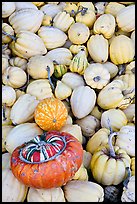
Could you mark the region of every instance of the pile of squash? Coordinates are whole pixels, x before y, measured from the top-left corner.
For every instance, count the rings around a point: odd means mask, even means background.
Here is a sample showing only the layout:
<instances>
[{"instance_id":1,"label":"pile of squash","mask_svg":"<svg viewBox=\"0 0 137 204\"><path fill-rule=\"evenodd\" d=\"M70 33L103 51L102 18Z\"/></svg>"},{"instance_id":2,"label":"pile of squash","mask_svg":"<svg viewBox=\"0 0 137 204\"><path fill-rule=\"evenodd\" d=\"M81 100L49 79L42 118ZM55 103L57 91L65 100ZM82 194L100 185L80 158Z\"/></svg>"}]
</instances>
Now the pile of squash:
<instances>
[{"instance_id":1,"label":"pile of squash","mask_svg":"<svg viewBox=\"0 0 137 204\"><path fill-rule=\"evenodd\" d=\"M135 202L135 2L2 2L2 202L103 202L107 201L116 202ZM39 153L38 148L43 152ZM69 167L66 164L69 160Z\"/></svg>"}]
</instances>

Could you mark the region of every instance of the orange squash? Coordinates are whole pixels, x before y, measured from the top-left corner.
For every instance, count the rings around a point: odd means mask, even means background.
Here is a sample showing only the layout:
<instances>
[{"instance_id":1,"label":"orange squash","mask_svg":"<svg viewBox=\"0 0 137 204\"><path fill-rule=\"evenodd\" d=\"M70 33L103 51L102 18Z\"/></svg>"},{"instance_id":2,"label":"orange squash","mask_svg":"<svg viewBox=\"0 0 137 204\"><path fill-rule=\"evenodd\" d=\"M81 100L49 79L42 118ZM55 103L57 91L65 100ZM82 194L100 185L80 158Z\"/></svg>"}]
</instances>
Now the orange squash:
<instances>
[{"instance_id":1,"label":"orange squash","mask_svg":"<svg viewBox=\"0 0 137 204\"><path fill-rule=\"evenodd\" d=\"M67 109L62 101L56 98L46 98L41 101L40 101L35 110L34 116L35 120L35 121L40 127L42 129L46 131L53 130L60 130L65 124L67 119L68 113Z\"/></svg>"}]
</instances>

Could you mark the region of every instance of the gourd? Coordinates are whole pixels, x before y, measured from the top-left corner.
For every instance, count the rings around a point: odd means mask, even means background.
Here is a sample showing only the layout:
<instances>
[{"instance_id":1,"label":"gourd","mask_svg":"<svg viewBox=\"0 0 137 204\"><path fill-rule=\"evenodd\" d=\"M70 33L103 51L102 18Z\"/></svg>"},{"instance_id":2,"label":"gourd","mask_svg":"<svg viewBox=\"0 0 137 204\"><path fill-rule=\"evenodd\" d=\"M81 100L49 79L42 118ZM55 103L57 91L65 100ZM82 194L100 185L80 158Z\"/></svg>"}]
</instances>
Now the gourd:
<instances>
[{"instance_id":1,"label":"gourd","mask_svg":"<svg viewBox=\"0 0 137 204\"><path fill-rule=\"evenodd\" d=\"M12 51L13 55L15 55L19 57L27 59L33 56L38 55L46 54L47 52L47 50L42 39L39 36L32 32L28 31L21 31L16 34L16 36L15 41L12 41L9 45L9 46Z\"/></svg>"},{"instance_id":2,"label":"gourd","mask_svg":"<svg viewBox=\"0 0 137 204\"><path fill-rule=\"evenodd\" d=\"M82 23L77 22L73 24L72 24L69 29L68 32L68 36L71 42L75 44L82 44L86 43L90 35L90 33L89 29L86 25Z\"/></svg>"},{"instance_id":3,"label":"gourd","mask_svg":"<svg viewBox=\"0 0 137 204\"><path fill-rule=\"evenodd\" d=\"M71 179L75 180L88 181L88 176L87 169L84 167L83 162L82 164L78 170L75 174L73 178Z\"/></svg>"},{"instance_id":4,"label":"gourd","mask_svg":"<svg viewBox=\"0 0 137 204\"><path fill-rule=\"evenodd\" d=\"M66 65L59 64L54 64L54 71L53 75L57 78L61 78L66 72L67 74L68 68Z\"/></svg>"},{"instance_id":5,"label":"gourd","mask_svg":"<svg viewBox=\"0 0 137 204\"><path fill-rule=\"evenodd\" d=\"M101 65L105 66L103 67L108 70L110 74L110 79L114 78L117 74L118 72L118 66L113 63L109 61L106 62Z\"/></svg>"},{"instance_id":6,"label":"gourd","mask_svg":"<svg viewBox=\"0 0 137 204\"><path fill-rule=\"evenodd\" d=\"M2 54L2 74L4 74L5 70L8 68L9 64L9 58L5 55Z\"/></svg>"},{"instance_id":7,"label":"gourd","mask_svg":"<svg viewBox=\"0 0 137 204\"><path fill-rule=\"evenodd\" d=\"M72 93L72 89L67 85L66 84L59 80L58 80L56 85L55 92L55 97L61 100L67 99L71 94Z\"/></svg>"},{"instance_id":8,"label":"gourd","mask_svg":"<svg viewBox=\"0 0 137 204\"><path fill-rule=\"evenodd\" d=\"M87 48L90 55L92 59L96 62L101 63L105 63L108 59L108 50L109 52L108 45L108 40L105 38L104 37L101 33L100 35L98 34L94 34L96 35L91 35L91 36L88 41L87 44Z\"/></svg>"},{"instance_id":9,"label":"gourd","mask_svg":"<svg viewBox=\"0 0 137 204\"><path fill-rule=\"evenodd\" d=\"M135 74L133 73L129 73L131 74L123 74L120 76L116 76L115 79L119 79L122 80L122 81L127 83L128 87L127 86L127 91L129 91L130 93L130 90L134 97L135 93Z\"/></svg>"},{"instance_id":10,"label":"gourd","mask_svg":"<svg viewBox=\"0 0 137 204\"><path fill-rule=\"evenodd\" d=\"M94 4L96 17L97 18L103 14L105 13L105 8L108 3L109 2L97 2Z\"/></svg>"},{"instance_id":11,"label":"gourd","mask_svg":"<svg viewBox=\"0 0 137 204\"><path fill-rule=\"evenodd\" d=\"M53 95L51 87L48 79L39 79L35 80L29 83L26 90L26 93L31 95L35 96L37 100L43 100L45 98L52 97Z\"/></svg>"},{"instance_id":12,"label":"gourd","mask_svg":"<svg viewBox=\"0 0 137 204\"><path fill-rule=\"evenodd\" d=\"M105 13L108 14L112 14L115 18L117 14L121 9L125 8L125 5L121 4L118 2L110 2L106 5L105 9Z\"/></svg>"},{"instance_id":13,"label":"gourd","mask_svg":"<svg viewBox=\"0 0 137 204\"><path fill-rule=\"evenodd\" d=\"M75 14L78 10L78 6L75 4L73 3L75 2L68 2L65 6L63 10L64 11L65 11L71 15L69 16L75 16Z\"/></svg>"},{"instance_id":14,"label":"gourd","mask_svg":"<svg viewBox=\"0 0 137 204\"><path fill-rule=\"evenodd\" d=\"M10 107L15 103L16 99L16 93L14 89L10 86L8 86L4 85L6 86L2 86L2 104L4 105L5 103L6 106L10 106Z\"/></svg>"},{"instance_id":15,"label":"gourd","mask_svg":"<svg viewBox=\"0 0 137 204\"><path fill-rule=\"evenodd\" d=\"M93 64L89 64L89 66L85 69L84 74L84 78L86 82L86 84L90 86L92 88L101 89L107 85L109 83L110 79L110 74L108 70L104 68L104 66L100 63L91 63Z\"/></svg>"},{"instance_id":16,"label":"gourd","mask_svg":"<svg viewBox=\"0 0 137 204\"><path fill-rule=\"evenodd\" d=\"M35 6L40 7L46 4L44 3L46 2L32 2Z\"/></svg>"},{"instance_id":17,"label":"gourd","mask_svg":"<svg viewBox=\"0 0 137 204\"><path fill-rule=\"evenodd\" d=\"M14 35L14 31L12 27L11 25L10 27L10 25L6 23L2 23L2 32L3 30L2 35L2 43L5 44L3 43L7 44L11 42L13 40L8 36L3 33L5 32L10 35Z\"/></svg>"},{"instance_id":18,"label":"gourd","mask_svg":"<svg viewBox=\"0 0 137 204\"><path fill-rule=\"evenodd\" d=\"M21 89L15 89L16 95L16 101L20 96L25 94L25 92L20 90Z\"/></svg>"},{"instance_id":19,"label":"gourd","mask_svg":"<svg viewBox=\"0 0 137 204\"><path fill-rule=\"evenodd\" d=\"M110 121L111 127L113 131L119 131L122 127L123 126L127 125L127 121L128 121L126 116L122 110L118 109L111 109L107 110L102 113L101 120L101 126L105 128L108 128L109 127L108 122L108 118Z\"/></svg>"},{"instance_id":20,"label":"gourd","mask_svg":"<svg viewBox=\"0 0 137 204\"><path fill-rule=\"evenodd\" d=\"M71 52L71 53L75 55L79 53L80 50L81 52L81 49L85 51L86 56L88 56L88 54L87 47L83 45L78 45L72 44L69 48L69 49Z\"/></svg>"},{"instance_id":21,"label":"gourd","mask_svg":"<svg viewBox=\"0 0 137 204\"><path fill-rule=\"evenodd\" d=\"M11 119L10 118L11 111L11 107L8 107L4 105L2 107L2 126L9 125L13 124L12 123Z\"/></svg>"},{"instance_id":22,"label":"gourd","mask_svg":"<svg viewBox=\"0 0 137 204\"><path fill-rule=\"evenodd\" d=\"M98 119L99 121L101 118L101 114L102 116L103 111L99 106L95 105L90 114L91 115Z\"/></svg>"},{"instance_id":23,"label":"gourd","mask_svg":"<svg viewBox=\"0 0 137 204\"><path fill-rule=\"evenodd\" d=\"M75 22L73 17L70 16L70 14L65 12L66 11L62 11L60 12L54 17L53 22L53 26L57 28L58 28L64 32L67 32L70 26Z\"/></svg>"},{"instance_id":24,"label":"gourd","mask_svg":"<svg viewBox=\"0 0 137 204\"><path fill-rule=\"evenodd\" d=\"M15 10L16 9L15 4L15 2L2 2L2 18L6 18L10 16Z\"/></svg>"},{"instance_id":25,"label":"gourd","mask_svg":"<svg viewBox=\"0 0 137 204\"><path fill-rule=\"evenodd\" d=\"M70 181L63 187L66 200L68 201L66 202L103 202L104 198L104 191L102 187L98 184L94 182L88 181L73 180L71 181Z\"/></svg>"},{"instance_id":26,"label":"gourd","mask_svg":"<svg viewBox=\"0 0 137 204\"><path fill-rule=\"evenodd\" d=\"M128 74L135 73L135 61L131 61L133 62L128 63L125 68L125 74Z\"/></svg>"},{"instance_id":27,"label":"gourd","mask_svg":"<svg viewBox=\"0 0 137 204\"><path fill-rule=\"evenodd\" d=\"M72 118L69 114L66 121L66 126L68 124L72 124L73 122Z\"/></svg>"},{"instance_id":28,"label":"gourd","mask_svg":"<svg viewBox=\"0 0 137 204\"><path fill-rule=\"evenodd\" d=\"M51 97L53 98L46 98L42 100L38 103L37 107L35 107L34 117L35 121L39 126L42 129L46 131L53 130L60 130L65 124L67 119L68 113L68 112L65 106L61 100Z\"/></svg>"},{"instance_id":29,"label":"gourd","mask_svg":"<svg viewBox=\"0 0 137 204\"><path fill-rule=\"evenodd\" d=\"M2 80L3 84L10 86L13 88L19 88L23 86L26 82L27 80L27 76L26 72L22 69L18 68L20 67L13 66L9 66L4 72L2 76Z\"/></svg>"},{"instance_id":30,"label":"gourd","mask_svg":"<svg viewBox=\"0 0 137 204\"><path fill-rule=\"evenodd\" d=\"M68 72L64 74L61 80L61 81L67 85L73 90L78 87L80 86L84 86L85 84L84 80L81 75L80 75L77 73Z\"/></svg>"},{"instance_id":31,"label":"gourd","mask_svg":"<svg viewBox=\"0 0 137 204\"><path fill-rule=\"evenodd\" d=\"M91 115L89 115L85 116L85 117L81 119L77 119L76 121L76 125L77 124L81 127L82 133L84 136L89 138L89 137L93 136L95 132L99 129L100 125L100 121L98 119Z\"/></svg>"},{"instance_id":32,"label":"gourd","mask_svg":"<svg viewBox=\"0 0 137 204\"><path fill-rule=\"evenodd\" d=\"M132 157L131 160L131 167L130 165L131 171L131 175L134 176L135 176L135 157Z\"/></svg>"},{"instance_id":33,"label":"gourd","mask_svg":"<svg viewBox=\"0 0 137 204\"><path fill-rule=\"evenodd\" d=\"M91 2L78 2L77 6L80 8L83 7L88 9L89 10L95 11L95 8L93 3Z\"/></svg>"},{"instance_id":34,"label":"gourd","mask_svg":"<svg viewBox=\"0 0 137 204\"><path fill-rule=\"evenodd\" d=\"M11 109L10 118L13 124L15 125L27 122L34 118L34 112L36 107L39 102L36 98L36 97L29 94L25 94L21 96L16 100L16 101L12 107Z\"/></svg>"},{"instance_id":35,"label":"gourd","mask_svg":"<svg viewBox=\"0 0 137 204\"><path fill-rule=\"evenodd\" d=\"M135 104L130 104L127 108L122 111L125 113L125 114L128 120L128 122L133 122L133 119L135 115Z\"/></svg>"},{"instance_id":36,"label":"gourd","mask_svg":"<svg viewBox=\"0 0 137 204\"><path fill-rule=\"evenodd\" d=\"M44 14L43 21L42 19L42 24L40 25L45 26L52 26L52 22L53 20L51 16Z\"/></svg>"},{"instance_id":37,"label":"gourd","mask_svg":"<svg viewBox=\"0 0 137 204\"><path fill-rule=\"evenodd\" d=\"M14 126L10 125L6 125L2 126L2 152L5 152L5 150L6 152L5 143L7 136Z\"/></svg>"},{"instance_id":38,"label":"gourd","mask_svg":"<svg viewBox=\"0 0 137 204\"><path fill-rule=\"evenodd\" d=\"M75 55L72 60L69 67L70 71L73 72L80 73L78 74L83 75L85 70L88 66L89 63L88 62L85 51L82 49L80 50L82 51L77 52L79 53Z\"/></svg>"},{"instance_id":39,"label":"gourd","mask_svg":"<svg viewBox=\"0 0 137 204\"><path fill-rule=\"evenodd\" d=\"M122 9L117 13L116 17L116 21L119 28L121 28L121 30L125 31L130 32L134 30L135 30L135 5L131 5L127 6Z\"/></svg>"},{"instance_id":40,"label":"gourd","mask_svg":"<svg viewBox=\"0 0 137 204\"><path fill-rule=\"evenodd\" d=\"M55 27L51 26L50 27L48 26L41 26L39 30L38 31L38 36L42 39L44 43L46 48L49 50L54 49L60 47L64 45L68 37L67 36L63 31Z\"/></svg>"},{"instance_id":41,"label":"gourd","mask_svg":"<svg viewBox=\"0 0 137 204\"><path fill-rule=\"evenodd\" d=\"M117 65L131 62L133 60L135 53L134 45L133 44L132 40L128 37L124 35L119 35L115 37L114 37L111 42L110 45L109 51L110 55L110 58L113 63Z\"/></svg>"},{"instance_id":42,"label":"gourd","mask_svg":"<svg viewBox=\"0 0 137 204\"><path fill-rule=\"evenodd\" d=\"M64 193L61 187L48 189L38 189L30 187L28 191L27 198L27 202L66 202L65 200Z\"/></svg>"},{"instance_id":43,"label":"gourd","mask_svg":"<svg viewBox=\"0 0 137 204\"><path fill-rule=\"evenodd\" d=\"M6 151L3 155L2 153L2 170L6 169L10 169L10 162L11 154L7 152Z\"/></svg>"},{"instance_id":44,"label":"gourd","mask_svg":"<svg viewBox=\"0 0 137 204\"><path fill-rule=\"evenodd\" d=\"M51 69L49 70L50 72L50 77L53 74L54 70L54 65L51 59L50 59L46 56L41 55L37 55L35 56L34 56L30 58L29 59L27 65L27 71L30 76L34 79L44 79L48 78L48 70L47 68Z\"/></svg>"},{"instance_id":45,"label":"gourd","mask_svg":"<svg viewBox=\"0 0 137 204\"><path fill-rule=\"evenodd\" d=\"M102 14L102 15L98 17L93 26L93 30L94 34L101 34L107 39L111 38L113 35L114 34L116 25L115 18L113 15L109 14Z\"/></svg>"},{"instance_id":46,"label":"gourd","mask_svg":"<svg viewBox=\"0 0 137 204\"><path fill-rule=\"evenodd\" d=\"M20 145L21 145L25 142L27 142L35 137L36 135L41 134L44 132L38 127L36 123L32 122L33 123L25 123L17 125L11 129L6 138L6 142L5 147L7 151L11 154L14 150L14 149Z\"/></svg>"},{"instance_id":47,"label":"gourd","mask_svg":"<svg viewBox=\"0 0 137 204\"><path fill-rule=\"evenodd\" d=\"M52 17L52 18L56 16L57 14L58 13L64 9L61 7L61 6L53 4L46 4L42 6L41 6L40 10L44 12L43 13Z\"/></svg>"},{"instance_id":48,"label":"gourd","mask_svg":"<svg viewBox=\"0 0 137 204\"><path fill-rule=\"evenodd\" d=\"M51 131L38 135L33 139L28 142L21 145L14 150L11 156L11 168L12 172L17 179L21 182L30 187L39 188L43 188L47 189L60 187L73 178L73 177L80 167L82 163L83 155L83 150L82 146L78 140L70 134L65 132ZM65 159L69 157L69 161Z\"/></svg>"},{"instance_id":49,"label":"gourd","mask_svg":"<svg viewBox=\"0 0 137 204\"><path fill-rule=\"evenodd\" d=\"M66 66L70 65L71 60L73 56L72 55L72 54L69 49L61 47L62 48L56 48L52 50L49 51L46 55L46 56L52 60L53 61L54 61L59 64L66 65Z\"/></svg>"},{"instance_id":50,"label":"gourd","mask_svg":"<svg viewBox=\"0 0 137 204\"><path fill-rule=\"evenodd\" d=\"M133 31L132 32L130 37L133 42L135 48L135 30Z\"/></svg>"},{"instance_id":51,"label":"gourd","mask_svg":"<svg viewBox=\"0 0 137 204\"><path fill-rule=\"evenodd\" d=\"M16 7L16 11L21 10L19 9L30 8L38 10L37 6L34 5L33 2L15 2Z\"/></svg>"},{"instance_id":52,"label":"gourd","mask_svg":"<svg viewBox=\"0 0 137 204\"><path fill-rule=\"evenodd\" d=\"M76 118L80 119L88 115L92 110L95 105L96 99L96 95L95 91L88 86L80 86L76 88L75 88L72 93L71 96L70 100L71 108L73 113ZM88 97L88 101L87 99ZM86 100L86 104L85 102Z\"/></svg>"},{"instance_id":53,"label":"gourd","mask_svg":"<svg viewBox=\"0 0 137 204\"><path fill-rule=\"evenodd\" d=\"M29 31L36 33L40 27L43 19L44 15L42 11L31 8L23 8L21 9L16 11L10 15L9 20L10 25L12 25L12 29L13 27L15 33L18 33L20 31L24 31L22 30Z\"/></svg>"},{"instance_id":54,"label":"gourd","mask_svg":"<svg viewBox=\"0 0 137 204\"><path fill-rule=\"evenodd\" d=\"M9 64L12 66L18 67L24 70L25 71L27 67L27 60L23 58L17 57L13 57L9 59Z\"/></svg>"},{"instance_id":55,"label":"gourd","mask_svg":"<svg viewBox=\"0 0 137 204\"><path fill-rule=\"evenodd\" d=\"M89 152L85 150L84 151L83 160L83 164L86 169L89 169L90 168L90 164L92 156L93 155Z\"/></svg>"},{"instance_id":56,"label":"gourd","mask_svg":"<svg viewBox=\"0 0 137 204\"><path fill-rule=\"evenodd\" d=\"M12 171L11 170L7 168L8 169L3 169L2 172L2 202L23 202L25 199L28 189L28 187L21 183L16 179L12 173Z\"/></svg>"}]
</instances>

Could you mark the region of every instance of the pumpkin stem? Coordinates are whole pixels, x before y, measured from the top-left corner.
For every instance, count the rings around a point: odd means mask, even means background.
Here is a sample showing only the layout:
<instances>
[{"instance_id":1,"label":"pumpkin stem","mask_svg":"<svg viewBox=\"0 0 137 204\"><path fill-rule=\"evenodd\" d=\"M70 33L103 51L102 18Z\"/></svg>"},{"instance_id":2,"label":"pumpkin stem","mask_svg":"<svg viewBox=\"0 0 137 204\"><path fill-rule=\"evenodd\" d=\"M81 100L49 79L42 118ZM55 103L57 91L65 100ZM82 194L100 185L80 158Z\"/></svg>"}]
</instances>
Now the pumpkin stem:
<instances>
[{"instance_id":1,"label":"pumpkin stem","mask_svg":"<svg viewBox=\"0 0 137 204\"><path fill-rule=\"evenodd\" d=\"M9 37L13 40L15 41L17 38L14 36L9 34L3 30L2 29L2 34L3 34Z\"/></svg>"},{"instance_id":2,"label":"pumpkin stem","mask_svg":"<svg viewBox=\"0 0 137 204\"><path fill-rule=\"evenodd\" d=\"M125 73L126 67L125 65L127 64L121 64L123 65L119 65L119 70L118 75L121 75Z\"/></svg>"},{"instance_id":3,"label":"pumpkin stem","mask_svg":"<svg viewBox=\"0 0 137 204\"><path fill-rule=\"evenodd\" d=\"M126 167L127 175L126 179L123 181L123 184L126 189L127 187L128 183L131 176L131 171L129 167Z\"/></svg>"},{"instance_id":4,"label":"pumpkin stem","mask_svg":"<svg viewBox=\"0 0 137 204\"><path fill-rule=\"evenodd\" d=\"M52 88L53 92L55 89L55 88L51 80L50 75L50 67L48 65L46 69L48 73L48 79Z\"/></svg>"},{"instance_id":5,"label":"pumpkin stem","mask_svg":"<svg viewBox=\"0 0 137 204\"><path fill-rule=\"evenodd\" d=\"M3 107L3 121L5 121L7 119L5 114L6 104L4 102L2 109Z\"/></svg>"}]
</instances>

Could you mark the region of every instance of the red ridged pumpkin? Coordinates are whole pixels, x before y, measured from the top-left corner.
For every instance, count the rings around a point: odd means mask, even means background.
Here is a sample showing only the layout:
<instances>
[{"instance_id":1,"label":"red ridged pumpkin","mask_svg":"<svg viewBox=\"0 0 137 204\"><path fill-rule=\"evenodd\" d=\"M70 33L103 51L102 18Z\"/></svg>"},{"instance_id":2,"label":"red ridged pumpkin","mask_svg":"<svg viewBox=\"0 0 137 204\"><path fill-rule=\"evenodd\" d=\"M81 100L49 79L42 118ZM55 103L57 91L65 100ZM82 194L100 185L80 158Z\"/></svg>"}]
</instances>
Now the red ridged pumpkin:
<instances>
[{"instance_id":1,"label":"red ridged pumpkin","mask_svg":"<svg viewBox=\"0 0 137 204\"><path fill-rule=\"evenodd\" d=\"M11 169L15 177L21 182L30 187L39 188L47 188L45 189L56 187L60 187L73 178L73 177L80 167L82 163L83 159L83 149L80 143L75 137L68 133L64 132L53 131L49 131L41 135L36 136L34 139L29 141L30 142L25 143L18 147L14 150L11 156Z\"/></svg>"}]
</instances>

